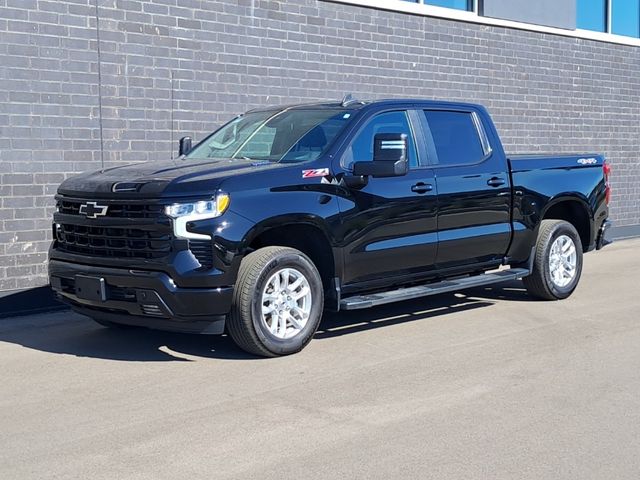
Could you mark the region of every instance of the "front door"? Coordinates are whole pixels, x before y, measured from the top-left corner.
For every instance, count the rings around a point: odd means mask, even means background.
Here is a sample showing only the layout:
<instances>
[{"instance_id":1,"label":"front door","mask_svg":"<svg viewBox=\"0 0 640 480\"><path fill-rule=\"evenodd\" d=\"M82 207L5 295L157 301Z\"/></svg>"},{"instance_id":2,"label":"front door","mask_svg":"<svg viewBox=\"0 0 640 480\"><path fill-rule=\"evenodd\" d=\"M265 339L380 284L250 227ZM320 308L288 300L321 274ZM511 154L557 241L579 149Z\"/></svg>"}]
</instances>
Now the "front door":
<instances>
[{"instance_id":1,"label":"front door","mask_svg":"<svg viewBox=\"0 0 640 480\"><path fill-rule=\"evenodd\" d=\"M409 275L423 273L432 269L435 262L437 242L436 222L437 202L435 179L433 170L425 165L423 142L416 144L414 132L420 129L417 113L405 109L377 113L363 124L346 150L341 162L342 168L348 170L354 161L372 161L374 136L379 133L405 133L408 137L408 157L410 168L406 176L386 178L369 178L367 185L359 189L351 189L348 195L339 199L342 218L345 269L343 279L343 284L390 284L396 276L405 281Z\"/></svg>"}]
</instances>

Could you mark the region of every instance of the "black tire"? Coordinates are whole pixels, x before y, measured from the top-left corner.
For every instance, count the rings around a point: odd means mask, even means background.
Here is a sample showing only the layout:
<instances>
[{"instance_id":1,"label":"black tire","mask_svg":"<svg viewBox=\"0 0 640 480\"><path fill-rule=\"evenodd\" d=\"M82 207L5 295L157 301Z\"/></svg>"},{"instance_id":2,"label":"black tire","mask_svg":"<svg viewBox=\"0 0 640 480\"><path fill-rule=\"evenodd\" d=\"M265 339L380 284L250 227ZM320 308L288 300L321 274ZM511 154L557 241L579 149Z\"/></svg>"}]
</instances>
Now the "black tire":
<instances>
[{"instance_id":1,"label":"black tire","mask_svg":"<svg viewBox=\"0 0 640 480\"><path fill-rule=\"evenodd\" d=\"M532 273L522 280L529 294L534 297L546 300L555 300L567 298L571 295L577 286L581 275L583 260L583 250L580 237L573 225L565 221L559 220L543 220L539 229L535 251L535 256ZM568 237L573 241L576 252L576 264L574 276L566 286L557 286L552 279L549 259L552 245L562 234Z\"/></svg>"},{"instance_id":2,"label":"black tire","mask_svg":"<svg viewBox=\"0 0 640 480\"><path fill-rule=\"evenodd\" d=\"M270 357L292 354L300 351L309 343L316 331L320 322L323 310L324 296L322 281L317 269L311 260L301 252L293 248L274 246L262 248L251 253L242 260L234 291L232 308L227 324L228 333L239 347L249 353L261 356ZM292 268L302 273L307 281L311 292L311 307L307 323L294 337L285 339L274 336L262 320L262 294L267 282L274 273L282 268Z\"/></svg>"}]
</instances>

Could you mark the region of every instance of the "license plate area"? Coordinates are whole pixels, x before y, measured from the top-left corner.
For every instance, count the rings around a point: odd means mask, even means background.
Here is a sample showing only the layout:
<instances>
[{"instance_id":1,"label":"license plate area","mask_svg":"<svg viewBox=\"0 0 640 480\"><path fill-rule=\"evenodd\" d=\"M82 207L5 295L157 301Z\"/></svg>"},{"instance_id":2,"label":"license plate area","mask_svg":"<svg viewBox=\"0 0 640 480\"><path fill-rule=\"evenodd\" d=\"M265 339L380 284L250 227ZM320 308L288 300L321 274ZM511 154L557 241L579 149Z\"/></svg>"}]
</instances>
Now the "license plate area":
<instances>
[{"instance_id":1,"label":"license plate area","mask_svg":"<svg viewBox=\"0 0 640 480\"><path fill-rule=\"evenodd\" d=\"M103 302L107 300L106 291L106 284L104 278L80 275L75 275L75 293L78 298L93 301L101 301Z\"/></svg>"}]
</instances>

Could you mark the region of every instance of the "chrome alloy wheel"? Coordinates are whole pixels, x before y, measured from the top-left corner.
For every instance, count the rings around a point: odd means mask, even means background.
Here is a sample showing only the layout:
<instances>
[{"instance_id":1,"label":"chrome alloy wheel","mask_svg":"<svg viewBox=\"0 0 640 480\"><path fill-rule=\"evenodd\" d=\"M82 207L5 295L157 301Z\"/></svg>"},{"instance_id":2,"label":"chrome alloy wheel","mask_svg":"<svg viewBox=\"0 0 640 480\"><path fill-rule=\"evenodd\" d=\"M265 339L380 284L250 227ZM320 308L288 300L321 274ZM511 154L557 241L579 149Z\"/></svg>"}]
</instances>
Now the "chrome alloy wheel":
<instances>
[{"instance_id":1,"label":"chrome alloy wheel","mask_svg":"<svg viewBox=\"0 0 640 480\"><path fill-rule=\"evenodd\" d=\"M289 339L300 333L309 320L312 304L311 288L307 279L300 271L292 268L284 268L275 272L266 283L262 296L261 311L261 321L272 335L280 339Z\"/></svg>"},{"instance_id":2,"label":"chrome alloy wheel","mask_svg":"<svg viewBox=\"0 0 640 480\"><path fill-rule=\"evenodd\" d=\"M573 280L576 274L577 260L577 255L575 243L568 235L561 235L552 244L549 255L549 269L552 282L558 287L565 287Z\"/></svg>"}]
</instances>

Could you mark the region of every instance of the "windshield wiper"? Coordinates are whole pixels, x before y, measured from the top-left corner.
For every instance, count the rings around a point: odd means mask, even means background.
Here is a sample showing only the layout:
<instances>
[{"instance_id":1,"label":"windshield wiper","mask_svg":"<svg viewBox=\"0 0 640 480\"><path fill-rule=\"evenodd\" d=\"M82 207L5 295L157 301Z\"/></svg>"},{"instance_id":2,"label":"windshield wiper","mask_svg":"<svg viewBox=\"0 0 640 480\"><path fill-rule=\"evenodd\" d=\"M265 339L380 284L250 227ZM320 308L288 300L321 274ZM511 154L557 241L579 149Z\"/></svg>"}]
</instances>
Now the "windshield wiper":
<instances>
[{"instance_id":1,"label":"windshield wiper","mask_svg":"<svg viewBox=\"0 0 640 480\"><path fill-rule=\"evenodd\" d=\"M267 157L254 157L242 156L239 156L235 157L229 157L232 159L239 159L256 162L269 162L271 163L278 162L278 160Z\"/></svg>"}]
</instances>

